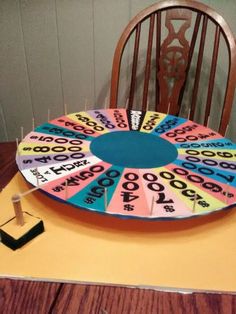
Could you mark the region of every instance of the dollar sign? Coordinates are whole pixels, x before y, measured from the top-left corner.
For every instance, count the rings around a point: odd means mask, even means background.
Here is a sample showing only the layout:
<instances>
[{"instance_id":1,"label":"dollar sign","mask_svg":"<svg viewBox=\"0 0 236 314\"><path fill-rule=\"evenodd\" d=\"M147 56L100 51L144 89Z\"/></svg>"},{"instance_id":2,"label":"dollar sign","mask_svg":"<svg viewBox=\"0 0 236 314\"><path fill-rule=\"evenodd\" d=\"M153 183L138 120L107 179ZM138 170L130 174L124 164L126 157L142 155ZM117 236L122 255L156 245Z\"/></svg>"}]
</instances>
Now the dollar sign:
<instances>
[{"instance_id":1,"label":"dollar sign","mask_svg":"<svg viewBox=\"0 0 236 314\"><path fill-rule=\"evenodd\" d=\"M130 211L134 210L134 205L129 204L125 204L124 206L124 210Z\"/></svg>"}]
</instances>

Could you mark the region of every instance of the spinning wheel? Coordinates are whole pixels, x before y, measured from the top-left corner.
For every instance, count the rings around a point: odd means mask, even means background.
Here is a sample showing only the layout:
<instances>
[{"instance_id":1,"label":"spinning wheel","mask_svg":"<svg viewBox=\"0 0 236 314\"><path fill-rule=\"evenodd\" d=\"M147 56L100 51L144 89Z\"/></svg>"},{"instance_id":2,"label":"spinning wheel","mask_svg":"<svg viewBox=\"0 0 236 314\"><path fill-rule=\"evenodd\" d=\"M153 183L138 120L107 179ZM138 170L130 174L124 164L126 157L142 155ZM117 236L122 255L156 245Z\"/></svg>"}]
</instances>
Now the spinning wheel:
<instances>
[{"instance_id":1,"label":"spinning wheel","mask_svg":"<svg viewBox=\"0 0 236 314\"><path fill-rule=\"evenodd\" d=\"M219 134L194 122L178 117L150 111L145 112L120 109L103 109L69 114L53 120L38 127L32 132L27 135L19 145L16 159L19 169L27 181L54 198L80 208L103 213L128 217L155 219L168 219L185 218L209 213L234 206L236 201L236 145Z\"/></svg>"}]
</instances>

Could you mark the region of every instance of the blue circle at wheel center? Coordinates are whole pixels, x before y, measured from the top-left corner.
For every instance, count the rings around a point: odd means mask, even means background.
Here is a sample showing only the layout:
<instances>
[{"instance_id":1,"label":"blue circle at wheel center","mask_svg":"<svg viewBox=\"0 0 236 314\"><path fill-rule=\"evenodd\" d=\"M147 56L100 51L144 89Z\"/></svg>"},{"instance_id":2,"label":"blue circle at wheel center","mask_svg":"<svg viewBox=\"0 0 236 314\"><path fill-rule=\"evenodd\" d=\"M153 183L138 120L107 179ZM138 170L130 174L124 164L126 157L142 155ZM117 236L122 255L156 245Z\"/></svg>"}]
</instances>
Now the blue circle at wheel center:
<instances>
[{"instance_id":1,"label":"blue circle at wheel center","mask_svg":"<svg viewBox=\"0 0 236 314\"><path fill-rule=\"evenodd\" d=\"M94 139L90 145L90 149L93 154L103 160L113 165L121 166L131 168L154 168L163 166L168 164L175 160L178 154L175 146L166 140L155 135L136 131L114 131L100 136Z\"/></svg>"}]
</instances>

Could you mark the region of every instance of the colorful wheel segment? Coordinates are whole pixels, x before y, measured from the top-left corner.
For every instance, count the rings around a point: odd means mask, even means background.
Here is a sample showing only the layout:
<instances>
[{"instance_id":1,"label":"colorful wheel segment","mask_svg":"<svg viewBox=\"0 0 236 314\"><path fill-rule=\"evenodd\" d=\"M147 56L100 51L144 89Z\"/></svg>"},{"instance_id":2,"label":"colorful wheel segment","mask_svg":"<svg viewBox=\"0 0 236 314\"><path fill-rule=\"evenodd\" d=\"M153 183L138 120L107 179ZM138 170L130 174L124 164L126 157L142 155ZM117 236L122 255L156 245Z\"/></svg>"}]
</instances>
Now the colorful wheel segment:
<instances>
[{"instance_id":1,"label":"colorful wheel segment","mask_svg":"<svg viewBox=\"0 0 236 314\"><path fill-rule=\"evenodd\" d=\"M19 145L16 160L19 169L27 181L54 198L82 209L130 218L155 219L178 219L198 216L233 207L236 202L236 147L234 143L208 128L186 119L151 111L146 112L120 109L102 109L69 114L53 120L38 127L26 136Z\"/></svg>"}]
</instances>

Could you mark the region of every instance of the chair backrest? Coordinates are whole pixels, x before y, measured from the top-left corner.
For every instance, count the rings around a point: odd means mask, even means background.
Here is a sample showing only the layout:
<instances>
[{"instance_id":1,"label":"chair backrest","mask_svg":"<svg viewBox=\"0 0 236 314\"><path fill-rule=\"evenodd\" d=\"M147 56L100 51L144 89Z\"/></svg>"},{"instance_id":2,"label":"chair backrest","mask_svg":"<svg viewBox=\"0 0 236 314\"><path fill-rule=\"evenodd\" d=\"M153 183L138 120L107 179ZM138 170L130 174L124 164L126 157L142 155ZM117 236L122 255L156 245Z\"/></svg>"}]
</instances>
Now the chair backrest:
<instances>
[{"instance_id":1,"label":"chair backrest","mask_svg":"<svg viewBox=\"0 0 236 314\"><path fill-rule=\"evenodd\" d=\"M207 6L198 2L190 0L186 1L162 1L143 10L130 21L121 36L117 44L113 60L110 94L110 107L115 108L118 104L118 96L122 57L125 49L130 49L131 36L133 38L132 59L130 67L130 74L126 109L132 109L134 105L135 94L137 87L137 80L141 80L138 69L140 61L140 36L144 24L148 27L145 57L145 63L142 75L142 94L139 100L142 111L153 105L155 111L179 115L187 84L187 79L191 72L192 78L191 94L187 110L189 119L193 120L196 112L196 104L200 93L199 86L201 82L201 72L207 70L204 62L206 46L211 45L210 60L207 65L208 75L207 92L205 104L201 104L202 123L207 126L211 108L215 79L220 43L223 43L227 52L223 55L228 61L225 87L222 87L225 91L221 115L219 119L218 129L221 134L225 134L229 119L233 100L236 78L236 47L234 37L228 25L219 14ZM152 77L155 96L152 104L149 104L150 82ZM163 40L163 18L165 18L165 26L168 32ZM210 33L210 41L206 37L206 32ZM154 68L154 79L151 74ZM193 65L194 70L189 71Z\"/></svg>"}]
</instances>

